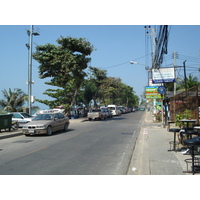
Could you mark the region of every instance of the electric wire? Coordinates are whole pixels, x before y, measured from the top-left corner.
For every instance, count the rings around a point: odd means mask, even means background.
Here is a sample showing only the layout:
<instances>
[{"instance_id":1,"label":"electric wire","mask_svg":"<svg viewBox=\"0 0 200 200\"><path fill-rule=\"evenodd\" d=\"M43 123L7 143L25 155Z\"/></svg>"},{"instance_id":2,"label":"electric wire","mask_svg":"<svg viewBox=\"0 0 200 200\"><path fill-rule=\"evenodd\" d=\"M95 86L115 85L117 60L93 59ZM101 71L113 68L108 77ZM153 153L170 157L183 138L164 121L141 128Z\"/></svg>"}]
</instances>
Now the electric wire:
<instances>
[{"instance_id":1,"label":"electric wire","mask_svg":"<svg viewBox=\"0 0 200 200\"><path fill-rule=\"evenodd\" d=\"M138 58L132 59L128 61L118 64L106 67L103 67L103 69L106 69L116 67L130 63L131 60L135 61L145 57L150 55L148 54L149 55L145 55Z\"/></svg>"}]
</instances>

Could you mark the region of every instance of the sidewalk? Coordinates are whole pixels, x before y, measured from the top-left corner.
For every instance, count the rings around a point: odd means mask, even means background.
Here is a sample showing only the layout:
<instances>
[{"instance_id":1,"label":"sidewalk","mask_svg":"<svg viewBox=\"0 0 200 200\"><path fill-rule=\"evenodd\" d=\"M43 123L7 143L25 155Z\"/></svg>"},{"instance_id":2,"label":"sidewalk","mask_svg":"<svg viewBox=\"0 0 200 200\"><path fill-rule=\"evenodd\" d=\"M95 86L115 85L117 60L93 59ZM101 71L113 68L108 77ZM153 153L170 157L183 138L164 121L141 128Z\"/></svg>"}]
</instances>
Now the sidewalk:
<instances>
[{"instance_id":1,"label":"sidewalk","mask_svg":"<svg viewBox=\"0 0 200 200\"><path fill-rule=\"evenodd\" d=\"M173 140L173 133L167 131L167 128L163 128L161 123L152 123L152 117L150 113L146 111L145 115L145 119L143 121L141 131L136 143L128 173L128 175L185 175L187 174L182 172L187 170L187 166L184 160L192 157L189 155L185 155L181 152L168 151L170 148L169 142Z\"/></svg>"},{"instance_id":2,"label":"sidewalk","mask_svg":"<svg viewBox=\"0 0 200 200\"><path fill-rule=\"evenodd\" d=\"M19 130L12 130L11 128L11 131L5 131L2 129L0 133L0 140L2 139L14 137L18 136L23 135L22 132L21 128L17 129ZM70 124L79 123L84 121L88 119L86 118L79 118L77 119L72 119L68 120L70 121Z\"/></svg>"}]
</instances>

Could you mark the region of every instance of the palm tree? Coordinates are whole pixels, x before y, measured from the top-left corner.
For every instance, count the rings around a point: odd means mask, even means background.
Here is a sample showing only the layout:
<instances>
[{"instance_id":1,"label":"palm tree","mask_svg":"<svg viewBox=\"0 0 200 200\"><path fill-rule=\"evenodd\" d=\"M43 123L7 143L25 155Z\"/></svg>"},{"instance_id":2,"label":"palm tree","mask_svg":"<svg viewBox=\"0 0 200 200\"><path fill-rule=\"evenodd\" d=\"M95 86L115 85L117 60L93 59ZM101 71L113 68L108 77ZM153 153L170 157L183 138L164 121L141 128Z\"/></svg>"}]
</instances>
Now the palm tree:
<instances>
[{"instance_id":1,"label":"palm tree","mask_svg":"<svg viewBox=\"0 0 200 200\"><path fill-rule=\"evenodd\" d=\"M191 74L188 75L190 76L186 78L187 89L188 89L197 85L198 85L198 78L194 76Z\"/></svg>"},{"instance_id":2,"label":"palm tree","mask_svg":"<svg viewBox=\"0 0 200 200\"><path fill-rule=\"evenodd\" d=\"M23 105L25 102L25 97L27 96L21 89L17 88L13 89L15 90L13 92L9 87L9 89L7 92L5 89L3 90L2 91L4 97L5 98L0 100L0 104L3 108L3 109L11 112L15 112L19 110Z\"/></svg>"}]
</instances>

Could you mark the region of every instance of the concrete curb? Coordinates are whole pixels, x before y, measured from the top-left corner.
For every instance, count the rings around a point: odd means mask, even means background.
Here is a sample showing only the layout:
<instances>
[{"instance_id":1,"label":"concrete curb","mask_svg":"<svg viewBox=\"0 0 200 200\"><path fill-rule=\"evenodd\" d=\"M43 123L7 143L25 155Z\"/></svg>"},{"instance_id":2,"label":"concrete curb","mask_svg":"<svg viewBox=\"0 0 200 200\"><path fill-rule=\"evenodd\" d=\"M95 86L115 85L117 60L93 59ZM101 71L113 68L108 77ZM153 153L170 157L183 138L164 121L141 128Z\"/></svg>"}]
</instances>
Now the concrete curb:
<instances>
[{"instance_id":1,"label":"concrete curb","mask_svg":"<svg viewBox=\"0 0 200 200\"><path fill-rule=\"evenodd\" d=\"M0 140L3 139L14 137L19 136L24 134L21 132L16 132L18 133L14 132L16 133L4 133L4 135L0 135ZM1 134L1 133L0 132L0 134Z\"/></svg>"}]
</instances>

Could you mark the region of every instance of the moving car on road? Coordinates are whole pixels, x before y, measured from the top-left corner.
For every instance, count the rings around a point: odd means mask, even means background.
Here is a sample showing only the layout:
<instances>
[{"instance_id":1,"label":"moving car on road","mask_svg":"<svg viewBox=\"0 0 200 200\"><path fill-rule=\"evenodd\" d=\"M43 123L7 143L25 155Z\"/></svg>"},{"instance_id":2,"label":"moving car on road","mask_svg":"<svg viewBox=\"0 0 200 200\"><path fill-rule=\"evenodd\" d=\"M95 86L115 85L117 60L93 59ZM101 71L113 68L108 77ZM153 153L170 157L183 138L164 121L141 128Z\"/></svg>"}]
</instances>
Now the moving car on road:
<instances>
[{"instance_id":1,"label":"moving car on road","mask_svg":"<svg viewBox=\"0 0 200 200\"><path fill-rule=\"evenodd\" d=\"M29 135L43 134L50 135L54 132L60 130L68 131L69 122L69 118L60 113L46 113L44 114L40 114L36 116L33 120L22 127L22 131L24 135L28 136Z\"/></svg>"}]
</instances>

